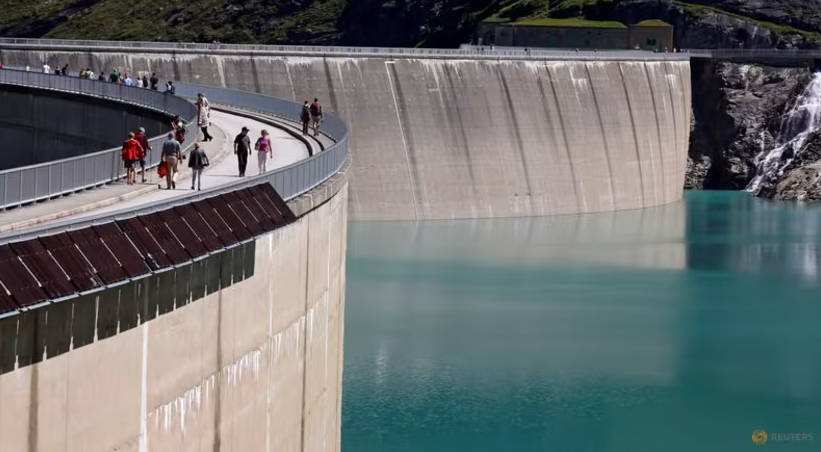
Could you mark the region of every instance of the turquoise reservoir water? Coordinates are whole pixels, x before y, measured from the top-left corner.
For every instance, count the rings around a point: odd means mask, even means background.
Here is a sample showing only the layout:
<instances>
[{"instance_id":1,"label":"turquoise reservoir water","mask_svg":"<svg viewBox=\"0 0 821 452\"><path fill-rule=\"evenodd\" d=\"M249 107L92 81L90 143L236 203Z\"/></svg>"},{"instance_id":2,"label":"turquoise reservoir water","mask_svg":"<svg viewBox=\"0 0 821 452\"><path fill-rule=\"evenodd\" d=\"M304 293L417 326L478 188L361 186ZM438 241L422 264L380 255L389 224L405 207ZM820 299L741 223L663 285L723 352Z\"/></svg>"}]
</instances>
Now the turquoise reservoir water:
<instances>
[{"instance_id":1,"label":"turquoise reservoir water","mask_svg":"<svg viewBox=\"0 0 821 452\"><path fill-rule=\"evenodd\" d=\"M640 211L553 218L409 223L351 223L349 227L343 418L343 452L689 451L821 451L821 206L800 206L757 200L743 193L694 192L679 204ZM768 433L767 443L756 446L751 437L758 428Z\"/></svg>"}]
</instances>

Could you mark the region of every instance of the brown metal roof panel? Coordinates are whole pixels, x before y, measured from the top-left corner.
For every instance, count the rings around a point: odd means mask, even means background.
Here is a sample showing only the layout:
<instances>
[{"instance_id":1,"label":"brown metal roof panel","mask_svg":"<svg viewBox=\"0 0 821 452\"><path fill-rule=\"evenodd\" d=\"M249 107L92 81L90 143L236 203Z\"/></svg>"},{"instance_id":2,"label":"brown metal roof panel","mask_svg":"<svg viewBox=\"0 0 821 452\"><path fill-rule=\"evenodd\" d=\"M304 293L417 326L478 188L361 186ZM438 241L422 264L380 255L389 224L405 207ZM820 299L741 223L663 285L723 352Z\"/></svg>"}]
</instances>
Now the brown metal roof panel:
<instances>
[{"instance_id":1,"label":"brown metal roof panel","mask_svg":"<svg viewBox=\"0 0 821 452\"><path fill-rule=\"evenodd\" d=\"M188 225L195 233L207 251L211 252L222 248L223 245L216 233L206 222L195 208L189 204L185 204L174 208Z\"/></svg>"},{"instance_id":2,"label":"brown metal roof panel","mask_svg":"<svg viewBox=\"0 0 821 452\"><path fill-rule=\"evenodd\" d=\"M230 227L211 205L204 200L193 203L192 205L200 214L207 223L217 234L222 243L223 247L230 246L239 242L238 238L232 231Z\"/></svg>"},{"instance_id":3,"label":"brown metal roof panel","mask_svg":"<svg viewBox=\"0 0 821 452\"><path fill-rule=\"evenodd\" d=\"M165 222L168 227L177 239L192 258L199 257L205 255L208 251L200 240L198 236L188 223L185 222L181 214L175 209L166 209L157 213Z\"/></svg>"},{"instance_id":4,"label":"brown metal roof panel","mask_svg":"<svg viewBox=\"0 0 821 452\"><path fill-rule=\"evenodd\" d=\"M171 261L152 235L148 231L140 220L136 218L130 218L128 219L115 221L117 225L137 248L144 258L146 263L152 271L173 266Z\"/></svg>"},{"instance_id":5,"label":"brown metal roof panel","mask_svg":"<svg viewBox=\"0 0 821 452\"><path fill-rule=\"evenodd\" d=\"M102 281L108 284L114 283L128 279L128 275L119 261L91 228L84 228L78 230L68 231L68 236L74 241L76 245L91 264Z\"/></svg>"},{"instance_id":6,"label":"brown metal roof panel","mask_svg":"<svg viewBox=\"0 0 821 452\"><path fill-rule=\"evenodd\" d=\"M40 240L46 248L69 277L71 281L79 291L86 291L100 286L104 283L98 276L95 270L75 245L74 240L69 237L65 232L53 235L40 237Z\"/></svg>"},{"instance_id":7,"label":"brown metal roof panel","mask_svg":"<svg viewBox=\"0 0 821 452\"><path fill-rule=\"evenodd\" d=\"M275 223L277 227L287 224L287 222L280 211L267 195L265 190L261 187L271 184L262 184L247 188L256 201Z\"/></svg>"},{"instance_id":8,"label":"brown metal roof panel","mask_svg":"<svg viewBox=\"0 0 821 452\"><path fill-rule=\"evenodd\" d=\"M219 216L223 218L239 241L244 241L254 237L239 218L228 205L227 200L223 195L218 196L206 199L205 201L212 206Z\"/></svg>"},{"instance_id":9,"label":"brown metal roof panel","mask_svg":"<svg viewBox=\"0 0 821 452\"><path fill-rule=\"evenodd\" d=\"M143 224L148 232L152 235L173 264L177 265L192 259L182 245L163 220L157 213L139 216L138 218Z\"/></svg>"},{"instance_id":10,"label":"brown metal roof panel","mask_svg":"<svg viewBox=\"0 0 821 452\"><path fill-rule=\"evenodd\" d=\"M287 223L290 223L296 221L296 217L281 196L277 192L275 188L270 183L260 184L261 189L265 192L266 195L276 207Z\"/></svg>"},{"instance_id":11,"label":"brown metal roof panel","mask_svg":"<svg viewBox=\"0 0 821 452\"><path fill-rule=\"evenodd\" d=\"M250 233L254 236L261 235L264 231L262 227L262 223L246 205L236 192L230 192L223 195L226 200L228 205L239 218ZM260 216L260 211L256 213Z\"/></svg>"},{"instance_id":12,"label":"brown metal roof panel","mask_svg":"<svg viewBox=\"0 0 821 452\"><path fill-rule=\"evenodd\" d=\"M263 231L267 232L276 228L277 224L275 215L280 216L276 210L266 209L254 195L254 194L250 188L245 189L234 192L242 201L246 207L255 217Z\"/></svg>"},{"instance_id":13,"label":"brown metal roof panel","mask_svg":"<svg viewBox=\"0 0 821 452\"><path fill-rule=\"evenodd\" d=\"M114 255L120 263L124 271L131 277L135 277L147 274L150 270L145 261L144 257L133 242L113 223L107 224L92 226L92 229Z\"/></svg>"},{"instance_id":14,"label":"brown metal roof panel","mask_svg":"<svg viewBox=\"0 0 821 452\"><path fill-rule=\"evenodd\" d=\"M24 307L48 300L48 296L18 257L7 244L5 245L0 245L0 282L8 291L7 297L10 296L19 307Z\"/></svg>"},{"instance_id":15,"label":"brown metal roof panel","mask_svg":"<svg viewBox=\"0 0 821 452\"><path fill-rule=\"evenodd\" d=\"M63 270L38 239L31 239L21 242L11 243L10 246L12 251L18 255L25 265L39 282L46 293L50 298L58 298L72 294L77 292L77 288L73 285L65 271Z\"/></svg>"}]
</instances>

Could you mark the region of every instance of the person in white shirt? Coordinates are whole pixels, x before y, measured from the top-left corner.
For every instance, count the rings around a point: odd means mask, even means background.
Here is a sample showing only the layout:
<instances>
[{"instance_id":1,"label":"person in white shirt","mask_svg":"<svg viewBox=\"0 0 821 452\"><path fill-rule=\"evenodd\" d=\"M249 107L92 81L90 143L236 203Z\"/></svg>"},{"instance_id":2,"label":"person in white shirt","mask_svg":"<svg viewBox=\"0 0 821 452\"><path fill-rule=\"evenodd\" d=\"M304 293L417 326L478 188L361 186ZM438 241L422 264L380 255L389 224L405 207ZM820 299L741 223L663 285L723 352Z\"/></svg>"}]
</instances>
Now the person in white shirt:
<instances>
[{"instance_id":1,"label":"person in white shirt","mask_svg":"<svg viewBox=\"0 0 821 452\"><path fill-rule=\"evenodd\" d=\"M45 62L44 61L43 69L43 73L48 74L52 73L51 72L51 67Z\"/></svg>"},{"instance_id":2,"label":"person in white shirt","mask_svg":"<svg viewBox=\"0 0 821 452\"><path fill-rule=\"evenodd\" d=\"M96 77L93 71L89 68L86 73L87 74L87 78L91 80L95 80L96 78Z\"/></svg>"},{"instance_id":3,"label":"person in white shirt","mask_svg":"<svg viewBox=\"0 0 821 452\"><path fill-rule=\"evenodd\" d=\"M133 86L133 81L129 75L127 74L125 75L124 84L127 86Z\"/></svg>"},{"instance_id":4,"label":"person in white shirt","mask_svg":"<svg viewBox=\"0 0 821 452\"><path fill-rule=\"evenodd\" d=\"M137 77L136 80L136 87L141 88L143 87L143 82L141 78L139 77Z\"/></svg>"}]
</instances>

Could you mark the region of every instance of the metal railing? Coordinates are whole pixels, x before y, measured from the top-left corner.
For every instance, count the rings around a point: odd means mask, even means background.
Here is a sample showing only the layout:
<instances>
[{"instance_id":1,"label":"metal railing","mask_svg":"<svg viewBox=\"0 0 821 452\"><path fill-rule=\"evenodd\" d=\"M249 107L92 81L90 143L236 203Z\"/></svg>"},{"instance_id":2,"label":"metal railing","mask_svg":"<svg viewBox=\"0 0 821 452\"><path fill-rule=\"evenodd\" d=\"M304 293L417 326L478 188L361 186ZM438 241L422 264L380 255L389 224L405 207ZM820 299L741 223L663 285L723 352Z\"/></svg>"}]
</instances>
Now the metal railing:
<instances>
[{"instance_id":1,"label":"metal railing","mask_svg":"<svg viewBox=\"0 0 821 452\"><path fill-rule=\"evenodd\" d=\"M332 146L308 158L257 176L242 178L234 182L173 198L161 202L123 209L114 212L75 219L62 220L0 234L0 243L18 240L81 228L96 224L108 223L116 220L159 211L263 183L270 183L285 201L296 198L328 180L342 168L348 158L348 129L343 121L326 113L322 126L324 133L335 141ZM200 92L204 94L212 104L220 104L277 118L281 120L298 122L302 105L284 99L248 92L192 84L176 83L178 96L194 98ZM140 88L128 88L135 90L151 91Z\"/></svg>"},{"instance_id":2,"label":"metal railing","mask_svg":"<svg viewBox=\"0 0 821 452\"><path fill-rule=\"evenodd\" d=\"M323 56L384 57L475 58L503 58L510 57L530 59L579 59L624 60L638 59L647 60L686 60L688 56L672 53L658 53L627 50L577 51L566 49L542 49L535 51L526 51L522 48L497 48L493 49L489 46L470 46L460 49L397 48L371 47L258 45L248 44L144 42L138 41L102 41L13 38L0 38L0 48L13 48L45 50L119 51L205 53L235 55L265 54Z\"/></svg>"},{"instance_id":3,"label":"metal railing","mask_svg":"<svg viewBox=\"0 0 821 452\"><path fill-rule=\"evenodd\" d=\"M0 209L11 208L107 184L124 177L126 172L121 157L121 145L113 148L78 156L0 171ZM189 122L196 121L197 108L185 99L146 89L135 88L113 83L50 74L3 69L0 73L0 85L15 85L96 97L131 104L172 115L179 115ZM146 166L150 168L159 164L161 157L160 147L167 137L163 134L148 140L153 151L146 156ZM194 144L191 139L188 146ZM190 124L189 129L196 126Z\"/></svg>"}]
</instances>

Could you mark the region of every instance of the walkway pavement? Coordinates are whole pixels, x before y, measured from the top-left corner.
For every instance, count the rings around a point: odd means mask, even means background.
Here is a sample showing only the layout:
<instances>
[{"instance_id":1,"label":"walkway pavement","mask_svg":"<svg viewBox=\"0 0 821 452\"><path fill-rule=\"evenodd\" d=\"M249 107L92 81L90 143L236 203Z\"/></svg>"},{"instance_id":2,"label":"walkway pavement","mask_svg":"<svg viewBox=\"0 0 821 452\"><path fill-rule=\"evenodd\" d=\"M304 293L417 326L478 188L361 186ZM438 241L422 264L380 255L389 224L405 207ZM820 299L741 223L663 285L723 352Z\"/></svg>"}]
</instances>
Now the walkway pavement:
<instances>
[{"instance_id":1,"label":"walkway pavement","mask_svg":"<svg viewBox=\"0 0 821 452\"><path fill-rule=\"evenodd\" d=\"M149 170L149 182L130 186L120 182L94 189L0 213L0 232L18 229L69 217L80 218L163 201L192 192L188 159L181 162L176 190L165 190L165 180L160 181L155 170ZM274 158L268 160L267 171L292 164L309 156L308 147L301 141L285 131L254 119L230 114L212 109L211 117L212 125L210 131L214 138L212 142L200 142L212 165L203 173L202 189L211 188L237 180L238 176L237 160L233 153L233 140L243 126L248 127L252 145L263 128L270 133L274 151ZM246 173L247 177L258 175L257 155L250 155ZM320 151L320 145L311 139L314 154ZM295 130L290 124L281 123L285 127Z\"/></svg>"}]
</instances>

